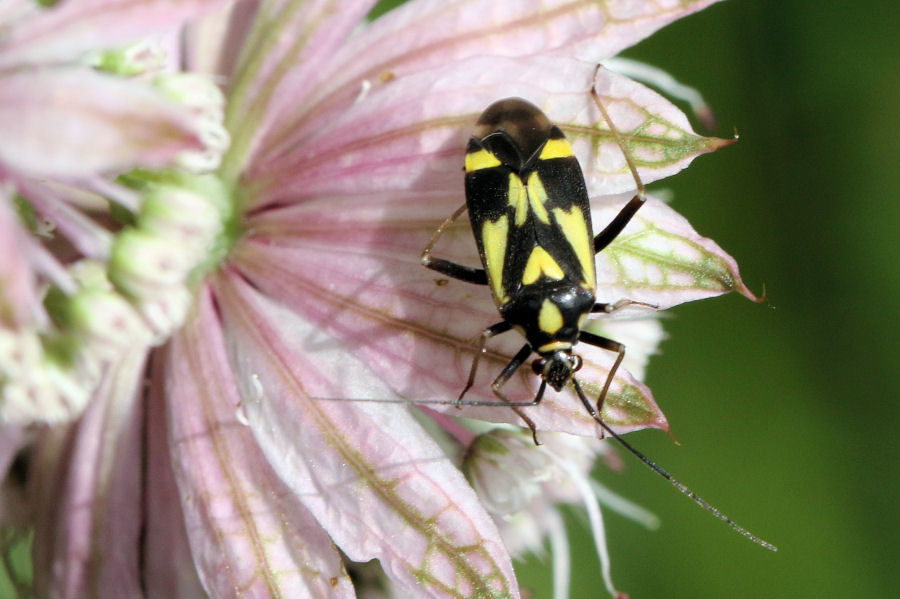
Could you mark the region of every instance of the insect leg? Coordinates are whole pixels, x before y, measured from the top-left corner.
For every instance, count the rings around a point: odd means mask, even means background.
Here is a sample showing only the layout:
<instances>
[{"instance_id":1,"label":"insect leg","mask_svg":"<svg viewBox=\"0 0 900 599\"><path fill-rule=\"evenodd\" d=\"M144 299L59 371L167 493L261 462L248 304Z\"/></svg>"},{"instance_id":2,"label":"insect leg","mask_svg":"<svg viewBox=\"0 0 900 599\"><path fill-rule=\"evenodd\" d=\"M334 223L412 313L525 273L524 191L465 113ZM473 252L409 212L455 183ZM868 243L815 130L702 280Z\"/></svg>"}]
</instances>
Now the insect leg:
<instances>
[{"instance_id":1,"label":"insect leg","mask_svg":"<svg viewBox=\"0 0 900 599\"><path fill-rule=\"evenodd\" d=\"M475 284L486 285L488 282L485 270L466 266L450 261L438 258L433 258L431 254L433 248L447 227L451 225L466 209L466 204L464 204L459 208L439 226L421 255L421 263L426 267L452 278Z\"/></svg>"},{"instance_id":2,"label":"insect leg","mask_svg":"<svg viewBox=\"0 0 900 599\"><path fill-rule=\"evenodd\" d=\"M501 389L505 384L529 357L533 351L529 344L525 344L506 366L493 382L491 386L493 392L501 401L493 402L479 401L463 402L462 398L473 385L478 363L481 356L485 351L484 346L488 338L511 329L511 325L504 321L486 329L482 334L482 340L471 369L466 386L458 398L452 403L458 407L465 405L509 407L525 422L532 432L533 439L536 445L542 444L537 440L536 424L519 408L537 405L542 399L546 386L546 381L542 381L538 392L533 400L529 402L512 402L502 393Z\"/></svg>"},{"instance_id":3,"label":"insect leg","mask_svg":"<svg viewBox=\"0 0 900 599\"><path fill-rule=\"evenodd\" d=\"M659 305L627 299L621 299L614 303L595 303L591 310L591 313L602 313L609 314L629 305L636 305L643 306L655 309L658 309Z\"/></svg>"},{"instance_id":4,"label":"insect leg","mask_svg":"<svg viewBox=\"0 0 900 599\"><path fill-rule=\"evenodd\" d=\"M625 355L625 345L616 341L582 330L579 336L579 341L610 351L617 352L617 357L608 375L602 390L597 400L597 413L601 412L608 391L615 374Z\"/></svg>"},{"instance_id":5,"label":"insect leg","mask_svg":"<svg viewBox=\"0 0 900 599\"><path fill-rule=\"evenodd\" d=\"M465 395L473 385L479 363L482 356L486 351L485 347L487 340L494 336L511 330L512 325L505 321L501 321L487 328L481 333L479 345L472 363L467 383L455 402L452 403L459 405Z\"/></svg>"},{"instance_id":6,"label":"insect leg","mask_svg":"<svg viewBox=\"0 0 900 599\"><path fill-rule=\"evenodd\" d=\"M527 425L531 429L534 444L538 446L542 444L537 437L536 425L534 423L519 407L514 407L512 408L515 412ZM542 380L537 394L532 402L524 405L536 405L541 401L547 385L546 381Z\"/></svg>"},{"instance_id":7,"label":"insect leg","mask_svg":"<svg viewBox=\"0 0 900 599\"><path fill-rule=\"evenodd\" d=\"M535 445L541 445L537 438L536 427L534 423L520 408L523 406L537 405L542 399L546 386L546 381L542 380L539 390L532 402L525 403L515 402L510 402L503 394L501 390L506 383L531 354L533 350L529 344L525 344L492 383L491 387L494 394L504 402L512 404L512 408L515 412L527 425L531 431Z\"/></svg>"},{"instance_id":8,"label":"insect leg","mask_svg":"<svg viewBox=\"0 0 900 599\"><path fill-rule=\"evenodd\" d=\"M594 250L596 254L604 249L610 242L618 236L640 207L645 203L646 197L645 188L638 173L637 168L622 136L612 121L599 96L594 85L591 89L591 94L594 101L616 142L622 151L629 168L634 178L637 190L635 195L608 225L594 237ZM598 64L595 73L594 80L602 65Z\"/></svg>"},{"instance_id":9,"label":"insect leg","mask_svg":"<svg viewBox=\"0 0 900 599\"><path fill-rule=\"evenodd\" d=\"M636 195L625 205L611 222L599 233L594 237L594 253L598 253L608 246L622 231L637 211L644 203L646 198L642 195Z\"/></svg>"}]
</instances>

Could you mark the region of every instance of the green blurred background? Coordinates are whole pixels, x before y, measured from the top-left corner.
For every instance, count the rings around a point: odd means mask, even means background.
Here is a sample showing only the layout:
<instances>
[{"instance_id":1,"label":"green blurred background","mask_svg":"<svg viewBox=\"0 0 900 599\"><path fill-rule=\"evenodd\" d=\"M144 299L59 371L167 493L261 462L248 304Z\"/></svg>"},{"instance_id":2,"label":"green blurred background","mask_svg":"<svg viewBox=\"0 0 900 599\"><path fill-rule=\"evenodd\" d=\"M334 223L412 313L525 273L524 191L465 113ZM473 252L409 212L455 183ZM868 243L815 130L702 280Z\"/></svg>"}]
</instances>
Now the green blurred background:
<instances>
[{"instance_id":1,"label":"green blurred background","mask_svg":"<svg viewBox=\"0 0 900 599\"><path fill-rule=\"evenodd\" d=\"M606 516L614 582L634 598L875 598L900 597L900 521L898 461L900 358L896 309L900 295L898 232L900 225L900 3L895 2L724 1L663 30L625 54L659 66L702 91L719 118L718 135L727 138L737 126L741 142L697 161L688 170L664 182L675 194L673 205L702 233L713 238L739 261L745 281L757 293L765 284L769 303L755 304L735 295L677 307L665 325L670 337L649 368L648 381L682 445L674 446L663 432L643 431L628 438L731 517L781 548L775 555L739 537L631 459L626 475L602 475L602 481L661 516L662 527L653 533L612 514ZM603 597L595 555L584 519L569 518L574 539L573 597ZM521 568L521 580L538 598L550 597L550 569Z\"/></svg>"}]
</instances>

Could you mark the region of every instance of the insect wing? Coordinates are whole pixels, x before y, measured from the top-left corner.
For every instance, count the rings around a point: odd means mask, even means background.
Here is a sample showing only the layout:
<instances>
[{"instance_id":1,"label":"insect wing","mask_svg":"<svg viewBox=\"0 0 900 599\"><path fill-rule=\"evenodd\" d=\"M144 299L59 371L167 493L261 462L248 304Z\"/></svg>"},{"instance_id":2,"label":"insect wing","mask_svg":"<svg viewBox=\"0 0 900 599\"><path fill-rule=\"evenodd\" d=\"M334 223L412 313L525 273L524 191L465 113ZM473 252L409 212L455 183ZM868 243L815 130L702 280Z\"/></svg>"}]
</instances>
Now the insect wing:
<instances>
[{"instance_id":1,"label":"insect wing","mask_svg":"<svg viewBox=\"0 0 900 599\"><path fill-rule=\"evenodd\" d=\"M544 147L531 172L527 175L526 184L536 245L548 254L564 273L565 283L582 286L593 292L596 284L596 277L589 200L581 168L568 143L555 126L552 135ZM531 284L537 271L534 262L540 259L532 256L519 258L525 261L521 271L521 279L524 284Z\"/></svg>"},{"instance_id":2,"label":"insect wing","mask_svg":"<svg viewBox=\"0 0 900 599\"><path fill-rule=\"evenodd\" d=\"M496 305L500 307L508 301L509 297L504 284L504 273L507 258L512 251L518 251L517 247L511 245L510 232L511 223L510 188L509 183L511 178L517 176L515 167L507 157L505 162L501 152L495 153L476 138L472 138L469 143L466 156L466 202L470 220L480 255Z\"/></svg>"},{"instance_id":3,"label":"insect wing","mask_svg":"<svg viewBox=\"0 0 900 599\"><path fill-rule=\"evenodd\" d=\"M549 138L524 165L517 145L507 136L498 133L482 140L470 139L466 160L466 194L468 211L484 268L497 306L501 307L526 287L547 282L581 286L593 292L595 276L589 204L583 176L569 145L558 128L553 127Z\"/></svg>"}]
</instances>

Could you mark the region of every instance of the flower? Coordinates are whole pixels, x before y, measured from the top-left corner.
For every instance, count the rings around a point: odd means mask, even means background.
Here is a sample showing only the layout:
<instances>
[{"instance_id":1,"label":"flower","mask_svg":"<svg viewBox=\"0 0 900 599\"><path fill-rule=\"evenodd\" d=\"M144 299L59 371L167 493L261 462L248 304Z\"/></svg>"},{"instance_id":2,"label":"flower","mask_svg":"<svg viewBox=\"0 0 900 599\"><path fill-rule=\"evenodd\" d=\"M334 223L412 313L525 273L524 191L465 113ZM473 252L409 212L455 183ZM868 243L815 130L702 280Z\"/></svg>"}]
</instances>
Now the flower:
<instances>
[{"instance_id":1,"label":"flower","mask_svg":"<svg viewBox=\"0 0 900 599\"><path fill-rule=\"evenodd\" d=\"M23 1L6 7L0 17L0 127L4 132L0 147L0 226L6 246L0 267L2 318L0 322L0 418L8 423L65 421L82 412L111 354L123 343L149 345L154 334L141 319L153 319L160 306L142 306L136 310L110 288L104 263L128 242L110 235L108 202L135 213L142 199L107 179L138 164L148 168L174 163L198 163L223 148L208 114L184 98L173 99L177 88L166 75L127 78L88 66L90 60L121 53L129 57L116 63L134 76L148 72L157 65L146 57L149 43L136 44L143 52L114 49L117 44L173 28L223 2L188 2L164 14L145 3L106 0L72 3L47 10ZM66 247L47 248L57 233Z\"/></svg>"},{"instance_id":2,"label":"flower","mask_svg":"<svg viewBox=\"0 0 900 599\"><path fill-rule=\"evenodd\" d=\"M451 457L465 435L444 437L446 416L422 417L407 405L343 399L447 400L459 393L473 349L468 340L498 317L489 296L453 280L445 285L417 263L434 227L462 201L461 155L477 113L500 96L527 96L567 132L585 171L597 222L607 222L634 185L618 146L593 107L589 91L594 85L649 181L674 173L696 156L729 142L697 136L678 109L642 85L594 65L664 25L712 2L535 3L511 13L486 0L415 0L366 25L367 3L280 1L239 3L182 31L178 59L190 73L212 75L224 84L224 121L231 143L214 174L184 176L179 170L146 168L124 171L116 186L140 197L126 207L106 254L76 249L100 264L83 278L102 301L81 314L115 314L122 297L152 326L153 340L122 336L81 417L69 427L47 427L36 436L30 458L35 563L44 595L264 596L352 596L355 590L344 564L377 559L394 588L403 596L519 596L509 551L493 518ZM621 237L598 258L601 301L625 297L662 307L743 288L734 261L661 202L651 199ZM602 416L619 432L667 424L646 386L623 368L615 379ZM540 429L595 436L596 426L566 390L528 412ZM461 222L442 239L441 255L475 264L472 237ZM602 352L585 352L584 388L596 396L611 362ZM507 409L436 406L434 410L500 422L517 422ZM482 363L486 374L501 366L515 339L501 340ZM159 162L151 151L123 161L121 166L172 164L178 152L169 150ZM509 395L531 396L535 380L526 376L510 382ZM122 14L109 22L116 31L136 29ZM107 192L96 175L103 165L91 165L93 191ZM479 379L469 398L492 397ZM161 349L147 350L176 327L187 318ZM146 9L155 3L118 2Z\"/></svg>"},{"instance_id":3,"label":"flower","mask_svg":"<svg viewBox=\"0 0 900 599\"><path fill-rule=\"evenodd\" d=\"M609 555L606 545L603 521L599 505L601 499L608 506L651 529L659 525L654 516L601 486L589 477L597 457L601 457L618 470L619 464L611 446L598 440L558 433L542 434L544 445L533 445L530 434L497 427L480 435L470 443L462 466L486 508L495 518L507 548L514 557L521 557L528 553L542 553L545 538L549 538L554 559L554 597L568 597L569 557L566 531L558 508L560 504L581 502L586 509L593 533L605 586L611 596L619 598L628 596L616 590L611 580Z\"/></svg>"}]
</instances>

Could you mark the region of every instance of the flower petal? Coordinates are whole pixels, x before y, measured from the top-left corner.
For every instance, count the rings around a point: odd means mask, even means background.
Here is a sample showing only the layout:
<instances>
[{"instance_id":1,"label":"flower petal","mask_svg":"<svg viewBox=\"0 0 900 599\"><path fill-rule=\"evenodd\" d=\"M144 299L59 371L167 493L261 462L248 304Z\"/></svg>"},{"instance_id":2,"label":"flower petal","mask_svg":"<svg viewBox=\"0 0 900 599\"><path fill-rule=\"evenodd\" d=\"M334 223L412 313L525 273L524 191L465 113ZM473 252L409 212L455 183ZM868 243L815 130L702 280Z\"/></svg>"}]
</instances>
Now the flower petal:
<instances>
[{"instance_id":1,"label":"flower petal","mask_svg":"<svg viewBox=\"0 0 900 599\"><path fill-rule=\"evenodd\" d=\"M36 284L37 274L30 258L33 242L31 236L27 235L13 208L14 204L14 194L10 186L0 182L0 326L15 328L29 322L39 315L34 312L38 307Z\"/></svg>"},{"instance_id":2,"label":"flower petal","mask_svg":"<svg viewBox=\"0 0 900 599\"><path fill-rule=\"evenodd\" d=\"M272 127L281 128L282 112L304 104L308 96L320 85L321 65L328 63L337 48L369 10L372 2L356 1L351 3L328 0L292 1L263 3L253 19L253 26L244 42L242 55L233 75L225 121L234 141L223 164L226 180L237 176L260 138ZM245 29L239 25L234 29L242 35ZM251 14L237 15L250 20Z\"/></svg>"},{"instance_id":3,"label":"flower petal","mask_svg":"<svg viewBox=\"0 0 900 599\"><path fill-rule=\"evenodd\" d=\"M183 506L194 559L207 592L213 597L264 596L318 596L353 597L353 588L338 555L325 532L274 473L254 441L251 431L239 419L241 399L228 364L220 323L208 292L202 292L196 318L173 340L166 358L168 415L172 462Z\"/></svg>"},{"instance_id":4,"label":"flower petal","mask_svg":"<svg viewBox=\"0 0 900 599\"><path fill-rule=\"evenodd\" d=\"M210 76L231 78L249 32L253 24L253 18L260 6L260 2L234 2L224 6L201 19L195 20L181 31L181 53L184 64L184 70L194 73L200 73Z\"/></svg>"},{"instance_id":5,"label":"flower petal","mask_svg":"<svg viewBox=\"0 0 900 599\"><path fill-rule=\"evenodd\" d=\"M69 429L62 427L46 431L35 471L42 475L36 485L35 581L39 596L82 598L86 596L140 596L139 557L138 549L141 532L141 405L138 399L142 386L145 353L139 350L125 353L117 364L109 367L93 399L78 422Z\"/></svg>"},{"instance_id":6,"label":"flower petal","mask_svg":"<svg viewBox=\"0 0 900 599\"><path fill-rule=\"evenodd\" d=\"M713 241L698 234L683 217L657 199L650 197L623 232L598 256L598 296L601 301L616 301L623 298L650 303L663 309L688 301L692 301L735 291L754 301L760 301L745 285L740 277L736 261ZM601 198L594 201L593 219L599 223L610 222L620 208L628 200L627 196Z\"/></svg>"},{"instance_id":7,"label":"flower petal","mask_svg":"<svg viewBox=\"0 0 900 599\"><path fill-rule=\"evenodd\" d=\"M165 365L164 355L158 355L153 361L147 404L146 443L148 459L146 465L146 521L143 548L142 578L147 599L192 599L206 596L191 551L182 504L182 496L177 485L172 466L168 436L169 429L166 410Z\"/></svg>"},{"instance_id":8,"label":"flower petal","mask_svg":"<svg viewBox=\"0 0 900 599\"><path fill-rule=\"evenodd\" d=\"M170 0L80 0L76 2L60 2L51 8L17 22L0 41L0 67L25 63L73 61L88 50L116 47L152 34L174 29L186 21L226 3L226 0L183 0L175 3Z\"/></svg>"},{"instance_id":9,"label":"flower petal","mask_svg":"<svg viewBox=\"0 0 900 599\"><path fill-rule=\"evenodd\" d=\"M3 77L0 86L0 128L4 133L0 143L0 162L33 176L86 175L101 171L122 169L139 162L146 166L162 165L181 151L202 149L198 123L187 109L167 100L143 82L125 80L86 69L68 69L59 71L20 72Z\"/></svg>"},{"instance_id":10,"label":"flower petal","mask_svg":"<svg viewBox=\"0 0 900 599\"><path fill-rule=\"evenodd\" d=\"M293 114L280 115L279 130L292 130L302 114L323 114L332 106L348 106L360 92L360 84L365 81L375 86L418 71L455 64L475 56L521 57L555 53L559 56L578 58L594 66L598 62L639 41L667 23L708 6L715 0L678 1L614 0L587 2L580 0L531 0L514 4L485 0L450 2L443 0L428 0L408 3L375 21L342 46L327 68L318 72L319 92L314 101L298 103ZM483 71L470 70L467 75L473 80L480 78ZM285 96L293 99L300 90Z\"/></svg>"},{"instance_id":11,"label":"flower petal","mask_svg":"<svg viewBox=\"0 0 900 599\"><path fill-rule=\"evenodd\" d=\"M425 0L405 4L375 21L347 44L334 60L334 72L346 80L377 77L380 72L390 71L398 75L478 55L521 56L554 53L577 57L595 64L640 41L668 23L706 7L717 0L604 0L589 2L581 0L527 0L508 5L490 0L467 0L449 3L443 0Z\"/></svg>"},{"instance_id":12,"label":"flower petal","mask_svg":"<svg viewBox=\"0 0 900 599\"><path fill-rule=\"evenodd\" d=\"M378 378L355 359L353 354L338 347L317 326L268 301L235 276L221 282L219 298L244 400L244 411L261 447L282 477L350 558L358 562L376 558L403 595L422 597L467 596L518 597L510 560L492 521L463 477L403 406L316 400L312 397L340 397L359 392L385 392Z\"/></svg>"},{"instance_id":13,"label":"flower petal","mask_svg":"<svg viewBox=\"0 0 900 599\"><path fill-rule=\"evenodd\" d=\"M28 178L18 181L19 193L29 201L37 217L53 225L56 230L64 236L82 256L98 259L107 259L115 237L110 231L96 222L68 197L66 188L55 185L52 181Z\"/></svg>"},{"instance_id":14,"label":"flower petal","mask_svg":"<svg viewBox=\"0 0 900 599\"><path fill-rule=\"evenodd\" d=\"M645 184L683 169L697 156L731 142L695 135L682 112L654 91L602 68L594 81L595 65L566 58L541 57L517 59L479 57L409 76L371 90L364 98L337 114L326 114L292 132L286 122L282 129L290 133L265 157L261 156L246 177L254 205L302 201L316 196L353 194L358 196L375 192L442 192L463 201L463 177L460 171L466 144L477 116L492 102L507 96L521 96L536 104L567 133L586 175L589 190L595 194L617 193L636 187L622 153L592 100L590 89L594 83L636 160ZM455 200L444 207L445 214L453 211Z\"/></svg>"}]
</instances>

